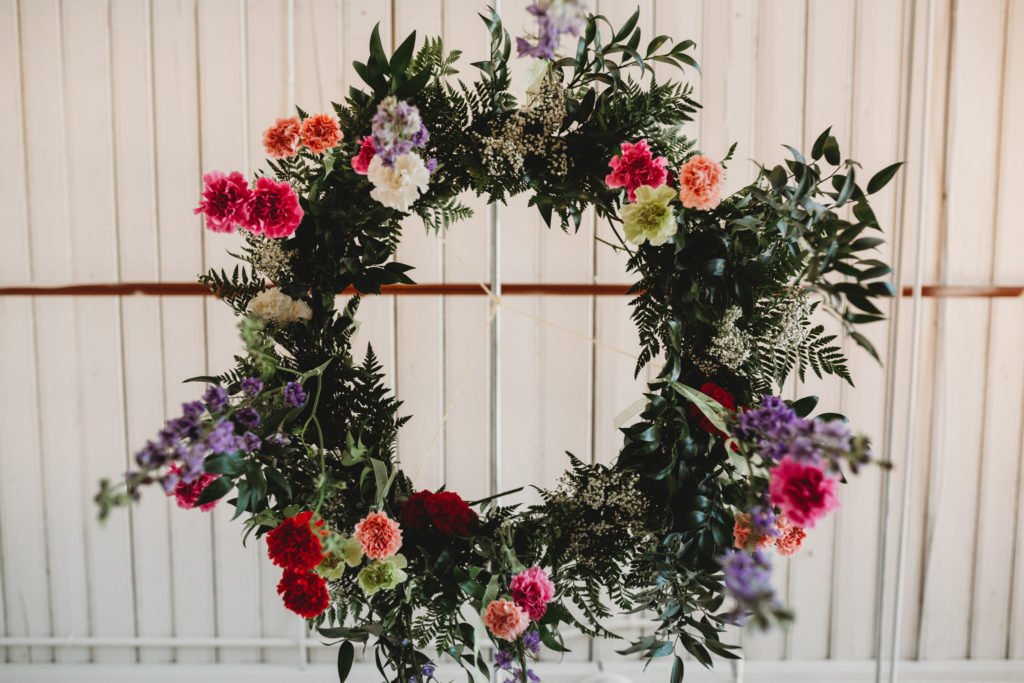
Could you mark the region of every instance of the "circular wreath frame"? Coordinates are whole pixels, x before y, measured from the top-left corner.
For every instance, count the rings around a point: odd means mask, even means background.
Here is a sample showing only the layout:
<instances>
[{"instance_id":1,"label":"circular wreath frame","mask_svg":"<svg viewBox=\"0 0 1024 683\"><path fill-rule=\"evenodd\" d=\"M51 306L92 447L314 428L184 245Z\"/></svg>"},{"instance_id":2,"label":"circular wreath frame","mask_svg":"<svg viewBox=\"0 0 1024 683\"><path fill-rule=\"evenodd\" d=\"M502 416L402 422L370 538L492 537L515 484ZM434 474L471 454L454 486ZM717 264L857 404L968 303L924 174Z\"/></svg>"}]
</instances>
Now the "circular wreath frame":
<instances>
[{"instance_id":1,"label":"circular wreath frame","mask_svg":"<svg viewBox=\"0 0 1024 683\"><path fill-rule=\"evenodd\" d=\"M287 568L279 588L287 606L309 618L325 638L340 639L339 672L344 681L358 644L373 638L380 675L403 683L434 678L432 647L476 675L491 675L481 649L493 643L500 667L527 681L528 661L540 646L565 652L561 626L595 636L615 635L603 625L614 609L655 614L653 632L622 652L674 658L673 681L682 677L683 651L710 667L712 656L735 657L735 648L719 639L726 624L745 617L764 625L789 616L765 581L768 565L761 551L785 507L770 488L781 454L810 448L812 465L831 482L872 459L866 438L849 436L830 414L809 419L817 399L764 400L795 371L849 377L841 347L811 316L816 307L834 313L846 336L875 354L857 326L883 318L877 299L892 295L888 265L864 254L882 241L868 198L891 180L899 164L886 167L861 188L829 129L820 135L806 157L794 148L784 166L760 167L756 181L729 197L695 207L680 197L685 180L674 172L699 157L712 168L725 166L698 156L682 130L698 107L687 84L654 79L652 63L695 68L690 42L655 36L642 51L638 12L617 28L602 16L586 17L574 56L545 61L526 104L509 95L512 40L494 11L481 17L491 38L490 59L476 64L479 80L465 85L455 81L457 55L432 38L416 52L414 32L389 57L375 28L367 61L354 65L368 89L353 89L335 112L342 137L323 149L299 136L315 122L330 139L330 117L299 114L274 128L286 153L269 162L272 176L295 192L302 219L284 238L250 233L241 259L252 267L208 273L200 279L237 312L247 353L223 376L195 378L211 386L136 456L138 466L121 485L101 483L101 514L137 498L142 485L159 481L185 507L207 508L228 495L248 534L267 535L272 560ZM526 192L547 223L577 230L587 208L609 223L636 279L631 305L641 344L636 373L657 357L664 363L612 466L586 464L575 458L556 490L539 489L540 504L506 507L501 495L468 504L453 492L419 492L397 464L394 438L404 422L371 347L361 363L350 352L359 295L335 310L337 292L377 293L384 284L411 283L409 267L393 260L404 218L415 213L434 231L471 215L458 198L469 190L496 202ZM410 145L436 166L406 211L379 202L358 158L374 145L381 110L394 119L415 110L430 138ZM631 163L639 158L634 181L666 167L672 172L654 184L673 189L668 200L633 195L629 173L609 176L609 160ZM766 416L789 420L781 433L753 419Z\"/></svg>"}]
</instances>

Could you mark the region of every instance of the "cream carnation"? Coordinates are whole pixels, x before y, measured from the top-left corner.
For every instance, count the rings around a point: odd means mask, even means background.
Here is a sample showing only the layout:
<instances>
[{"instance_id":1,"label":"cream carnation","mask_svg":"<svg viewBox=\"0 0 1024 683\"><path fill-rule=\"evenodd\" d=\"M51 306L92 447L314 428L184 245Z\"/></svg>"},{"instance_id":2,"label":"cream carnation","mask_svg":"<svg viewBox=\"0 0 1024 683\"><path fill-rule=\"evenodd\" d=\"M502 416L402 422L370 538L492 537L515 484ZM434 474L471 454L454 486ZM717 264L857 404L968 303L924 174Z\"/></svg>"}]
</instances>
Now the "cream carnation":
<instances>
[{"instance_id":1,"label":"cream carnation","mask_svg":"<svg viewBox=\"0 0 1024 683\"><path fill-rule=\"evenodd\" d=\"M247 311L265 321L282 325L302 320L309 320L312 316L312 311L309 305L303 301L294 299L286 295L276 288L271 288L260 293L253 298L247 307Z\"/></svg>"},{"instance_id":2,"label":"cream carnation","mask_svg":"<svg viewBox=\"0 0 1024 683\"><path fill-rule=\"evenodd\" d=\"M407 153L396 158L393 167L385 166L379 154L370 161L367 173L367 177L374 186L370 193L371 197L385 206L403 212L408 212L415 201L427 188L430 178L430 172L420 156L415 153Z\"/></svg>"}]
</instances>

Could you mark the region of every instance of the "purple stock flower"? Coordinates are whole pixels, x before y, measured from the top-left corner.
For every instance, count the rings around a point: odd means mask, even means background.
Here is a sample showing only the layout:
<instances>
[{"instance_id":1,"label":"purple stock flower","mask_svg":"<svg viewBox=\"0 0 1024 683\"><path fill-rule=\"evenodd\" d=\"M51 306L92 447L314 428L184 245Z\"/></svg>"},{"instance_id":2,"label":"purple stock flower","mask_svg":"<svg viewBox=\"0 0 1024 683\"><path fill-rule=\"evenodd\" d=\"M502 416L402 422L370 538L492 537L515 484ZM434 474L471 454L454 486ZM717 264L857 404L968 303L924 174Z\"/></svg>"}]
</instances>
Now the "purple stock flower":
<instances>
[{"instance_id":1,"label":"purple stock flower","mask_svg":"<svg viewBox=\"0 0 1024 683\"><path fill-rule=\"evenodd\" d=\"M436 670L435 664L430 663L426 663L421 669L421 675L425 678L429 679L434 677Z\"/></svg>"},{"instance_id":2,"label":"purple stock flower","mask_svg":"<svg viewBox=\"0 0 1024 683\"><path fill-rule=\"evenodd\" d=\"M234 431L234 424L228 420L222 420L207 434L204 440L206 445L211 452L216 453L227 453L238 449L238 439Z\"/></svg>"},{"instance_id":3,"label":"purple stock flower","mask_svg":"<svg viewBox=\"0 0 1024 683\"><path fill-rule=\"evenodd\" d=\"M288 382L285 386L283 391L285 401L290 405L296 407L302 406L306 400L306 394L301 384L297 382Z\"/></svg>"},{"instance_id":4,"label":"purple stock flower","mask_svg":"<svg viewBox=\"0 0 1024 683\"><path fill-rule=\"evenodd\" d=\"M771 506L765 505L752 507L750 511L750 526L751 536L756 539L765 537L772 538L778 537L780 533L776 524L777 518L775 513Z\"/></svg>"},{"instance_id":5,"label":"purple stock flower","mask_svg":"<svg viewBox=\"0 0 1024 683\"><path fill-rule=\"evenodd\" d=\"M513 656L511 652L504 650L499 650L495 652L494 663L499 669L507 671L512 671L513 665Z\"/></svg>"},{"instance_id":6,"label":"purple stock flower","mask_svg":"<svg viewBox=\"0 0 1024 683\"><path fill-rule=\"evenodd\" d=\"M526 10L537 18L537 34L533 38L537 41L533 43L526 37L517 37L517 49L519 57L528 56L550 60L557 59L556 52L561 36L565 34L578 35L583 28L588 10L587 4L582 0L534 0L533 4Z\"/></svg>"},{"instance_id":7,"label":"purple stock flower","mask_svg":"<svg viewBox=\"0 0 1024 683\"><path fill-rule=\"evenodd\" d=\"M262 444L260 438L252 432L247 431L239 438L239 446L242 451L251 452L258 450Z\"/></svg>"},{"instance_id":8,"label":"purple stock flower","mask_svg":"<svg viewBox=\"0 0 1024 683\"><path fill-rule=\"evenodd\" d=\"M534 654L538 654L540 647L540 631L532 630L526 633L522 636L524 645L527 650Z\"/></svg>"},{"instance_id":9,"label":"purple stock flower","mask_svg":"<svg viewBox=\"0 0 1024 683\"><path fill-rule=\"evenodd\" d=\"M724 582L726 591L736 602L736 614L753 611L760 605L775 603L775 594L771 582L771 566L766 555L759 549L749 552L733 549L718 559L723 567Z\"/></svg>"},{"instance_id":10,"label":"purple stock flower","mask_svg":"<svg viewBox=\"0 0 1024 683\"><path fill-rule=\"evenodd\" d=\"M241 382L241 387L243 392L250 397L254 397L260 393L263 389L264 384L263 384L262 380L256 377L246 377Z\"/></svg>"},{"instance_id":11,"label":"purple stock flower","mask_svg":"<svg viewBox=\"0 0 1024 683\"><path fill-rule=\"evenodd\" d=\"M220 412L226 406L228 399L228 394L223 388L216 385L210 385L207 389L203 396L203 401L205 402L207 409L211 413Z\"/></svg>"},{"instance_id":12,"label":"purple stock flower","mask_svg":"<svg viewBox=\"0 0 1024 683\"><path fill-rule=\"evenodd\" d=\"M393 167L396 158L410 152L415 148L424 146L429 138L429 133L422 122L418 108L393 96L389 96L381 101L371 121L371 139L375 152L385 166Z\"/></svg>"},{"instance_id":13,"label":"purple stock flower","mask_svg":"<svg viewBox=\"0 0 1024 683\"><path fill-rule=\"evenodd\" d=\"M251 407L246 407L235 412L234 417L235 421L247 428L252 429L259 425L261 420L259 412L255 409Z\"/></svg>"},{"instance_id":14,"label":"purple stock flower","mask_svg":"<svg viewBox=\"0 0 1024 683\"><path fill-rule=\"evenodd\" d=\"M787 454L799 461L819 462L825 458L834 463L851 451L852 437L846 424L841 420L809 420L801 417L779 397L765 396L758 407L742 413L733 429L734 435L743 440L754 442L762 456L771 461L777 461Z\"/></svg>"},{"instance_id":15,"label":"purple stock flower","mask_svg":"<svg viewBox=\"0 0 1024 683\"><path fill-rule=\"evenodd\" d=\"M436 170L438 165L438 160L435 158L431 158L426 161L425 165L429 173L433 174Z\"/></svg>"}]
</instances>

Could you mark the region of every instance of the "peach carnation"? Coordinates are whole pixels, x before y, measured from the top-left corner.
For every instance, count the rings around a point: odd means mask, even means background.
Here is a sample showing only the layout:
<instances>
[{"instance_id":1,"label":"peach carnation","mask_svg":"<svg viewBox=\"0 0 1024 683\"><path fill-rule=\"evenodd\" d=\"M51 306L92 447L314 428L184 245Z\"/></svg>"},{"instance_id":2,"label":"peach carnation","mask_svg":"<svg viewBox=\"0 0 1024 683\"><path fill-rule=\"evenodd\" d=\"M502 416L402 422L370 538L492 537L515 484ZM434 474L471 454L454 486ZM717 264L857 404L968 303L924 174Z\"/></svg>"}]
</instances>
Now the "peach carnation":
<instances>
[{"instance_id":1,"label":"peach carnation","mask_svg":"<svg viewBox=\"0 0 1024 683\"><path fill-rule=\"evenodd\" d=\"M266 151L271 157L278 159L290 157L296 154L299 140L299 119L295 117L277 119L274 125L263 132L263 144Z\"/></svg>"},{"instance_id":2,"label":"peach carnation","mask_svg":"<svg viewBox=\"0 0 1024 683\"><path fill-rule=\"evenodd\" d=\"M515 641L527 628L529 624L529 615L513 601L502 599L497 599L488 604L482 616L484 624L497 638L509 641Z\"/></svg>"},{"instance_id":3,"label":"peach carnation","mask_svg":"<svg viewBox=\"0 0 1024 683\"><path fill-rule=\"evenodd\" d=\"M750 527L751 516L747 513L736 513L733 532L734 538L734 547L741 549L746 547L750 539L751 530ZM756 541L757 547L764 547L770 544L772 540L769 536L762 535Z\"/></svg>"},{"instance_id":4,"label":"peach carnation","mask_svg":"<svg viewBox=\"0 0 1024 683\"><path fill-rule=\"evenodd\" d=\"M685 208L704 210L709 210L718 206L721 200L721 194L724 178L724 170L718 162L708 157L701 155L695 155L682 165L679 171L680 199Z\"/></svg>"},{"instance_id":5,"label":"peach carnation","mask_svg":"<svg viewBox=\"0 0 1024 683\"><path fill-rule=\"evenodd\" d=\"M391 519L383 512L374 512L369 514L355 526L353 537L359 542L366 556L375 560L384 560L395 555L402 546L402 534L400 526L397 522Z\"/></svg>"},{"instance_id":6,"label":"peach carnation","mask_svg":"<svg viewBox=\"0 0 1024 683\"><path fill-rule=\"evenodd\" d=\"M790 522L780 516L776 524L780 532L779 536L775 541L776 549L778 553L784 556L792 556L798 551L807 535L803 528Z\"/></svg>"},{"instance_id":7,"label":"peach carnation","mask_svg":"<svg viewBox=\"0 0 1024 683\"><path fill-rule=\"evenodd\" d=\"M338 123L333 117L323 113L308 117L301 122L299 132L301 140L301 144L307 147L313 152L318 154L335 146L342 137Z\"/></svg>"}]
</instances>

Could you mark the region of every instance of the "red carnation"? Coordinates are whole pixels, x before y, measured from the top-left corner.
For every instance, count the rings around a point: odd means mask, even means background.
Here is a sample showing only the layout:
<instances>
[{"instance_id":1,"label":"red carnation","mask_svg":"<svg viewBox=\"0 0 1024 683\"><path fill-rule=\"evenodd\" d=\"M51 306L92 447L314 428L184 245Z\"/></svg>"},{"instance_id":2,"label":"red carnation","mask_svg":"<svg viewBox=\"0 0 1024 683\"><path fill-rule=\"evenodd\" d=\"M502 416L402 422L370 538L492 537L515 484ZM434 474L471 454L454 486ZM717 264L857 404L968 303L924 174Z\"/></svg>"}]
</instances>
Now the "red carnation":
<instances>
[{"instance_id":1,"label":"red carnation","mask_svg":"<svg viewBox=\"0 0 1024 683\"><path fill-rule=\"evenodd\" d=\"M711 382L707 382L700 387L699 391L704 394L715 400L725 408L731 410L735 410L735 400L733 395L725 389L716 384ZM689 411L691 416L698 418L699 423L702 429L711 434L722 436L726 436L726 434L716 427L700 410L697 406L691 404Z\"/></svg>"},{"instance_id":2,"label":"red carnation","mask_svg":"<svg viewBox=\"0 0 1024 683\"><path fill-rule=\"evenodd\" d=\"M305 511L285 520L269 533L266 538L269 557L274 564L287 570L308 571L319 565L324 555L320 537L326 535L326 531L318 530L324 525L322 520L316 521L317 533L311 527L312 511Z\"/></svg>"},{"instance_id":3,"label":"red carnation","mask_svg":"<svg viewBox=\"0 0 1024 683\"><path fill-rule=\"evenodd\" d=\"M400 511L400 518L403 528L410 530L424 530L432 526L440 533L446 536L468 536L472 525L476 521L477 515L457 493L446 491L437 492L419 491L407 498Z\"/></svg>"},{"instance_id":4,"label":"red carnation","mask_svg":"<svg viewBox=\"0 0 1024 683\"><path fill-rule=\"evenodd\" d=\"M446 491L436 493L425 501L425 507L435 527L443 534L449 536L465 536L469 535L471 525L477 519L477 515L457 493Z\"/></svg>"},{"instance_id":5,"label":"red carnation","mask_svg":"<svg viewBox=\"0 0 1024 683\"><path fill-rule=\"evenodd\" d=\"M430 525L430 518L427 512L426 505L426 501L436 494L426 490L414 492L403 504L399 512L399 517L402 528L411 531L417 531L425 529Z\"/></svg>"},{"instance_id":6,"label":"red carnation","mask_svg":"<svg viewBox=\"0 0 1024 683\"><path fill-rule=\"evenodd\" d=\"M310 619L321 614L328 608L330 600L325 579L318 575L307 571L286 570L277 586L277 593L282 596L285 607L305 618Z\"/></svg>"}]
</instances>

